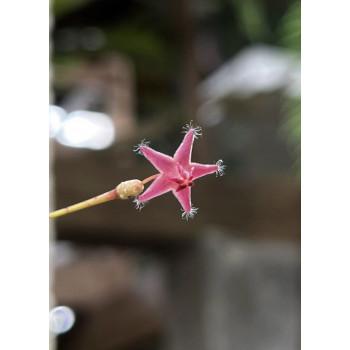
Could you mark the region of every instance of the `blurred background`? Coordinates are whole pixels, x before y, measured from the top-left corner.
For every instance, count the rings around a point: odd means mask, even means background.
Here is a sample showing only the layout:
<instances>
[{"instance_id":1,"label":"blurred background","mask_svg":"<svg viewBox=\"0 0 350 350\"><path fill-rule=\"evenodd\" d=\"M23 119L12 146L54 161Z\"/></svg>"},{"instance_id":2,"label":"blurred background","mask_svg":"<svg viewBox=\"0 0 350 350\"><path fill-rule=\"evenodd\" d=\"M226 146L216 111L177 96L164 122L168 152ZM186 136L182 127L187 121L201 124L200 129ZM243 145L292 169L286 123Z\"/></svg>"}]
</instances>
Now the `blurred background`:
<instances>
[{"instance_id":1,"label":"blurred background","mask_svg":"<svg viewBox=\"0 0 350 350\"><path fill-rule=\"evenodd\" d=\"M207 176L197 181L192 193L192 203L200 209L192 221L181 220L180 203L170 194L155 198L139 213L131 201L114 201L50 221L51 308L57 305L67 307L53 318L51 350L76 350L292 350L300 347L300 2L288 0L148 0L117 1L113 0L53 0L51 10L51 104L49 112L50 128L50 202L51 211L76 203L112 189L124 180L145 178L155 173L153 166L144 158L136 155L132 148L144 138L157 150L172 155L182 140L182 128L192 120L203 128L203 136L195 141L192 160L202 163L212 163L222 158L227 168L224 177Z\"/></svg>"}]
</instances>

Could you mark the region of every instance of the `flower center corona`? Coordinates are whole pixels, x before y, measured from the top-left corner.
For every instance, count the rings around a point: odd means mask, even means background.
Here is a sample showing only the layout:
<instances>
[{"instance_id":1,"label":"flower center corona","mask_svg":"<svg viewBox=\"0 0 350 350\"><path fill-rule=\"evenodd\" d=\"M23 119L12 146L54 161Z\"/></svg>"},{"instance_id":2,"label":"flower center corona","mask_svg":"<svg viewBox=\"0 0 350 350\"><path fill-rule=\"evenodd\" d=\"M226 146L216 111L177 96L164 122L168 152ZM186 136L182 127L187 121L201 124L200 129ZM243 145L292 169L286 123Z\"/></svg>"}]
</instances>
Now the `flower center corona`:
<instances>
[{"instance_id":1,"label":"flower center corona","mask_svg":"<svg viewBox=\"0 0 350 350\"><path fill-rule=\"evenodd\" d=\"M176 191L177 192L186 188L194 186L192 171L193 173L193 167L189 172L185 170L183 166L178 163L177 165L178 171L178 175L175 177L171 177L169 180L178 184Z\"/></svg>"}]
</instances>

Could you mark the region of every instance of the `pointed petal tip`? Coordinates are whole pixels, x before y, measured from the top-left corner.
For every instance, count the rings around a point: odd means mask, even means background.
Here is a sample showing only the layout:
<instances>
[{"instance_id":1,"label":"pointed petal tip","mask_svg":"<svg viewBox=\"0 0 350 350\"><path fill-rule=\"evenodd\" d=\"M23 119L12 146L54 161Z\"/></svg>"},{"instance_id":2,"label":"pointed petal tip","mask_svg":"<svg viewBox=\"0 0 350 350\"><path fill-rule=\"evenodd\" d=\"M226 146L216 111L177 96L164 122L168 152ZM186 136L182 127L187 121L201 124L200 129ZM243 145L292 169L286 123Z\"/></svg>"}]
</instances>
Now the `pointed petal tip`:
<instances>
[{"instance_id":1,"label":"pointed petal tip","mask_svg":"<svg viewBox=\"0 0 350 350\"><path fill-rule=\"evenodd\" d=\"M176 188L172 191L174 196L177 198L181 205L184 211L189 212L191 211L191 187L186 187L186 188L179 190L181 191L176 191Z\"/></svg>"},{"instance_id":2,"label":"pointed petal tip","mask_svg":"<svg viewBox=\"0 0 350 350\"><path fill-rule=\"evenodd\" d=\"M150 148L148 146L144 145L143 145L139 147L139 149L142 153L146 148Z\"/></svg>"},{"instance_id":3,"label":"pointed petal tip","mask_svg":"<svg viewBox=\"0 0 350 350\"><path fill-rule=\"evenodd\" d=\"M176 151L173 158L183 166L186 166L190 163L191 159L192 150L194 138L194 131L192 130L188 130L190 131L187 131L185 136L182 142Z\"/></svg>"},{"instance_id":4,"label":"pointed petal tip","mask_svg":"<svg viewBox=\"0 0 350 350\"><path fill-rule=\"evenodd\" d=\"M139 203L146 201L143 197L144 197L144 194L142 194L135 200L135 204L136 202Z\"/></svg>"},{"instance_id":5,"label":"pointed petal tip","mask_svg":"<svg viewBox=\"0 0 350 350\"><path fill-rule=\"evenodd\" d=\"M195 180L201 177L211 174L211 173L215 173L219 170L219 166L215 164L205 164L195 163L191 163L192 170L193 180Z\"/></svg>"}]
</instances>

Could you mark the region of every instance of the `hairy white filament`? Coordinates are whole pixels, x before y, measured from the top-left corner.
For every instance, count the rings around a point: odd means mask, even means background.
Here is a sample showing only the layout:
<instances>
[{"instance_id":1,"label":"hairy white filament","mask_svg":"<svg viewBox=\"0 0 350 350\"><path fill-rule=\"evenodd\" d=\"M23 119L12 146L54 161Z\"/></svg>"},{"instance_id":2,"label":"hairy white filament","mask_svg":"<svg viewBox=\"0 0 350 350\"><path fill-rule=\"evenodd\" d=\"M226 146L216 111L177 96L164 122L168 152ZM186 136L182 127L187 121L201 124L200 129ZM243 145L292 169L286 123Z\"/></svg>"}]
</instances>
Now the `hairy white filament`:
<instances>
[{"instance_id":1,"label":"hairy white filament","mask_svg":"<svg viewBox=\"0 0 350 350\"><path fill-rule=\"evenodd\" d=\"M150 141L146 141L144 138L139 144L134 147L134 152L136 152L138 154L143 155L143 154L140 148L143 146L144 146L148 147L150 143Z\"/></svg>"},{"instance_id":2,"label":"hairy white filament","mask_svg":"<svg viewBox=\"0 0 350 350\"><path fill-rule=\"evenodd\" d=\"M188 220L190 218L192 219L197 212L198 210L198 208L192 207L191 208L189 212L187 212L182 209L183 213L182 214L182 218Z\"/></svg>"},{"instance_id":3,"label":"hairy white filament","mask_svg":"<svg viewBox=\"0 0 350 350\"><path fill-rule=\"evenodd\" d=\"M134 201L136 209L140 211L150 202L148 201L141 202L137 200L139 199L137 198L135 198Z\"/></svg>"},{"instance_id":4,"label":"hairy white filament","mask_svg":"<svg viewBox=\"0 0 350 350\"><path fill-rule=\"evenodd\" d=\"M187 133L189 130L193 130L194 134L194 138L198 138L198 136L202 136L202 130L200 126L196 126L193 122L192 119L189 124L185 125L187 126L182 128L184 129L183 133Z\"/></svg>"},{"instance_id":5,"label":"hairy white filament","mask_svg":"<svg viewBox=\"0 0 350 350\"><path fill-rule=\"evenodd\" d=\"M221 159L217 161L216 164L218 166L218 170L216 172L216 176L222 176L224 175L224 171L226 167L223 163L223 162Z\"/></svg>"}]
</instances>

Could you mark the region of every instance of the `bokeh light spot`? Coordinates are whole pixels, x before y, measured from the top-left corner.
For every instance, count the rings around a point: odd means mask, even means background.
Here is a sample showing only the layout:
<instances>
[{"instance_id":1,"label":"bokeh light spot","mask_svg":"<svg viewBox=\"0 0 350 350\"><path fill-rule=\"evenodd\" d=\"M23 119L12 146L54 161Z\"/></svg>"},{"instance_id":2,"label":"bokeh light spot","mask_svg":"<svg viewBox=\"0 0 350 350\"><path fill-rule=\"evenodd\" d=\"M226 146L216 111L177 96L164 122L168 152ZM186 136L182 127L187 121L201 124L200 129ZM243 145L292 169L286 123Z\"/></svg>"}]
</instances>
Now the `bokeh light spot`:
<instances>
[{"instance_id":1,"label":"bokeh light spot","mask_svg":"<svg viewBox=\"0 0 350 350\"><path fill-rule=\"evenodd\" d=\"M49 133L50 137L55 137L59 131L61 127L63 121L66 116L66 111L60 107L52 105L50 105L49 108Z\"/></svg>"},{"instance_id":2,"label":"bokeh light spot","mask_svg":"<svg viewBox=\"0 0 350 350\"><path fill-rule=\"evenodd\" d=\"M70 308L66 306L59 306L54 308L50 311L49 318L49 328L51 332L55 334L59 334L64 333L71 329L75 322L75 316L74 311Z\"/></svg>"},{"instance_id":3,"label":"bokeh light spot","mask_svg":"<svg viewBox=\"0 0 350 350\"><path fill-rule=\"evenodd\" d=\"M76 111L69 114L62 125L59 134L57 135L57 139L61 144L72 147L93 149L94 150L100 150L111 146L115 138L115 134L114 125L111 119L108 115L102 113L86 111Z\"/></svg>"}]
</instances>

